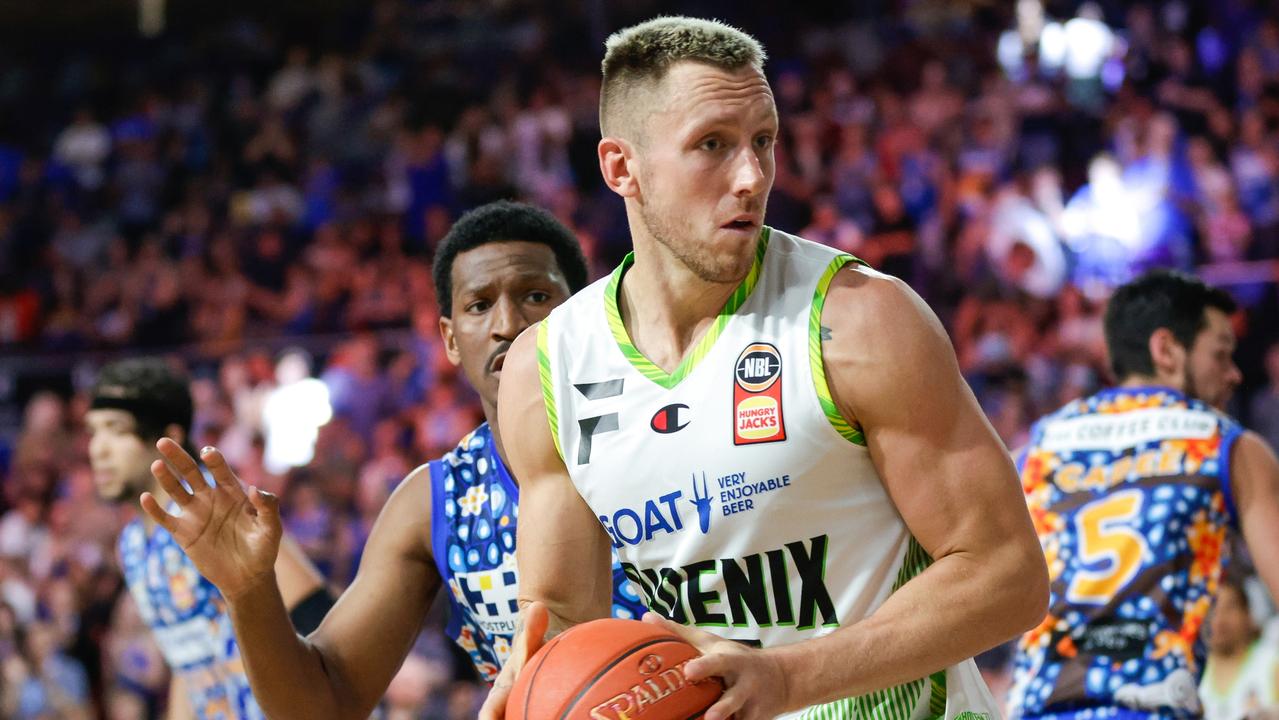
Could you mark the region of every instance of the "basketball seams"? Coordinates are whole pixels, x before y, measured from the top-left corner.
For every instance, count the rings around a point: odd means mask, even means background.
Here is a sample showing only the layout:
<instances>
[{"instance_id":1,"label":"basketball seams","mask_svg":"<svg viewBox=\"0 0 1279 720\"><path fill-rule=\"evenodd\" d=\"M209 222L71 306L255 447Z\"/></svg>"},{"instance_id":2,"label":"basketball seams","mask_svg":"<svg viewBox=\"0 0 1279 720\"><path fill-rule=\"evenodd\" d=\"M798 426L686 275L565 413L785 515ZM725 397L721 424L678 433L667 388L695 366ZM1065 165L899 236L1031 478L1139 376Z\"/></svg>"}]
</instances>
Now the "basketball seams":
<instances>
[{"instance_id":1,"label":"basketball seams","mask_svg":"<svg viewBox=\"0 0 1279 720\"><path fill-rule=\"evenodd\" d=\"M679 637L672 634L665 636L647 639L621 652L616 658L600 669L597 673L581 686L578 692L565 707L557 720L566 720L582 698L602 677L619 664L632 656L635 652L657 644L674 641L683 643Z\"/></svg>"}]
</instances>

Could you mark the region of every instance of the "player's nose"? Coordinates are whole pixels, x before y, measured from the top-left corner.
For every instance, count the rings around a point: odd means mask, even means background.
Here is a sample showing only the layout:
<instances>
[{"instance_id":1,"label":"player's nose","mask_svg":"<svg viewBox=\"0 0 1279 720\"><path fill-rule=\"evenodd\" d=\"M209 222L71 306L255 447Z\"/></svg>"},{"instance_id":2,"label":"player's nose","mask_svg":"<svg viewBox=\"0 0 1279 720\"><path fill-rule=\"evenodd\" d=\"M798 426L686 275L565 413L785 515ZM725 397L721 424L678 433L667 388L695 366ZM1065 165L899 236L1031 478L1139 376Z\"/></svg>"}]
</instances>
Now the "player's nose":
<instances>
[{"instance_id":1,"label":"player's nose","mask_svg":"<svg viewBox=\"0 0 1279 720\"><path fill-rule=\"evenodd\" d=\"M491 322L490 330L494 338L508 341L512 341L525 329L531 324L519 307L519 303L508 297L504 296L497 300L490 314Z\"/></svg>"},{"instance_id":2,"label":"player's nose","mask_svg":"<svg viewBox=\"0 0 1279 720\"><path fill-rule=\"evenodd\" d=\"M760 158L749 145L738 152L734 162L733 171L733 194L738 197L750 197L760 194L764 191L767 180L767 176Z\"/></svg>"}]
</instances>

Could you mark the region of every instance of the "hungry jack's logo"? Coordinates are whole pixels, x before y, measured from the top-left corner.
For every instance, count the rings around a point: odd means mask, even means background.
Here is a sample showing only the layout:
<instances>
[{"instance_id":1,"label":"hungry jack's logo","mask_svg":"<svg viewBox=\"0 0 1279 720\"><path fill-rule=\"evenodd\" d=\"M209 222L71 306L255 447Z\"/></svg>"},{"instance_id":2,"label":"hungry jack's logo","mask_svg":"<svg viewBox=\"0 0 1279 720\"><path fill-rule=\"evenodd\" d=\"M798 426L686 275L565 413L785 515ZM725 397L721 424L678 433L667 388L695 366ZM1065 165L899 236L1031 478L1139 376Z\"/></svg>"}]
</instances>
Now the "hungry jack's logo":
<instances>
[{"instance_id":1,"label":"hungry jack's logo","mask_svg":"<svg viewBox=\"0 0 1279 720\"><path fill-rule=\"evenodd\" d=\"M786 439L782 405L782 363L780 353L774 345L757 341L746 346L737 359L734 374L734 425L733 436L735 445L743 445L782 441Z\"/></svg>"}]
</instances>

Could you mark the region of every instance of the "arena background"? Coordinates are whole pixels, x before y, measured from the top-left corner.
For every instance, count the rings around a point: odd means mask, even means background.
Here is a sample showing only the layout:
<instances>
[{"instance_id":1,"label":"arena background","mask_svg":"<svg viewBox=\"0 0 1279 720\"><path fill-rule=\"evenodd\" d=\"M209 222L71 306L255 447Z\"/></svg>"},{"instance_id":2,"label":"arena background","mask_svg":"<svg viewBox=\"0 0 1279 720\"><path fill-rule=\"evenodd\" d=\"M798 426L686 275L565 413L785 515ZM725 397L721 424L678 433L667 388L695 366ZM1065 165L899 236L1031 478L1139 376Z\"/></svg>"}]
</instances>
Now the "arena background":
<instances>
[{"instance_id":1,"label":"arena background","mask_svg":"<svg viewBox=\"0 0 1279 720\"><path fill-rule=\"evenodd\" d=\"M23 674L64 689L58 706L32 718L157 717L167 671L121 588L112 542L124 515L95 501L82 424L88 384L104 361L141 354L169 355L192 372L196 402L194 441L220 447L245 480L283 495L287 527L336 585L350 581L373 518L395 483L411 468L442 453L481 419L476 397L441 353L429 268L430 250L461 212L494 198L518 197L547 207L579 233L598 278L629 249L622 203L602 186L596 166L598 67L608 32L663 12L719 17L763 40L783 126L768 223L843 248L912 283L947 324L967 378L1008 447L1020 445L1033 418L1107 382L1099 316L1110 289L1146 266L1179 266L1227 288L1239 300L1237 361L1246 376L1230 410L1277 446L1279 437L1279 11L1265 2L899 2L779 3L756 0L685 2L379 0L375 2L15 2L0 3L0 607L0 708L13 708ZM482 692L441 634L438 608L384 705L388 718L471 718ZM278 393L315 412L263 413ZM993 685L1006 683L997 651L982 658Z\"/></svg>"}]
</instances>

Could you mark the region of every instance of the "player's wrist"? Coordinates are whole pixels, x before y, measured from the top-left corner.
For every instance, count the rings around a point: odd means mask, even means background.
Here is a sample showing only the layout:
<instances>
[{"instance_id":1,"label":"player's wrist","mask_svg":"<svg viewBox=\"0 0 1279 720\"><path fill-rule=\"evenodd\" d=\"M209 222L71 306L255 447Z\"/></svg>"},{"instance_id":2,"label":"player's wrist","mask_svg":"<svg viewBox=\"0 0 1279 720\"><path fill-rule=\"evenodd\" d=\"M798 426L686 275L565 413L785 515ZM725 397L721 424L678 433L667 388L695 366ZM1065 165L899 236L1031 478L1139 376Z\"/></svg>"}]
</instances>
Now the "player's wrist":
<instances>
[{"instance_id":1,"label":"player's wrist","mask_svg":"<svg viewBox=\"0 0 1279 720\"><path fill-rule=\"evenodd\" d=\"M818 703L806 699L800 681L813 671L805 659L808 655L800 646L808 643L800 643L756 650L764 662L771 665L770 673L776 680L776 693L781 702L781 709L786 712L798 711Z\"/></svg>"},{"instance_id":2,"label":"player's wrist","mask_svg":"<svg viewBox=\"0 0 1279 720\"><path fill-rule=\"evenodd\" d=\"M268 569L234 584L218 588L224 599L230 606L239 606L252 605L264 600L269 600L279 596L278 586L274 568Z\"/></svg>"}]
</instances>

